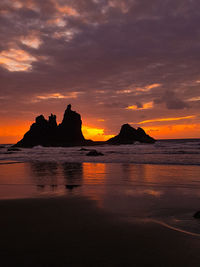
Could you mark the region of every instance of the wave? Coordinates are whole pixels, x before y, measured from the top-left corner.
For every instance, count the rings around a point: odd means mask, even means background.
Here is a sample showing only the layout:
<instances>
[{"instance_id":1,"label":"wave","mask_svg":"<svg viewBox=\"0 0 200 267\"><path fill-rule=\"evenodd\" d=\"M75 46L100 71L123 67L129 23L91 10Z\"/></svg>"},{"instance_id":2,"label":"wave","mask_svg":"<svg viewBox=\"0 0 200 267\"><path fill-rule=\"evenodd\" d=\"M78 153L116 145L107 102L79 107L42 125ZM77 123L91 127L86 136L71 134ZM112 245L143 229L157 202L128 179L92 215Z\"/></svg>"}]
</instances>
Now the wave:
<instances>
[{"instance_id":1,"label":"wave","mask_svg":"<svg viewBox=\"0 0 200 267\"><path fill-rule=\"evenodd\" d=\"M88 151L82 151L80 147L45 147L39 146L32 148L20 148L19 151L9 151L9 145L3 146L0 150L0 162L6 161L25 162L33 161L52 162L90 162L113 163L124 163L147 164L159 164L166 165L164 164L183 165L200 165L200 150L198 144L200 144L200 139L193 141L188 141L178 140L176 143L174 140L170 141L158 141L157 143L148 145L146 144L141 144L113 146L107 145L90 147L86 147L87 150L94 149L103 153L103 156L95 157L90 157L86 155Z\"/></svg>"}]
</instances>

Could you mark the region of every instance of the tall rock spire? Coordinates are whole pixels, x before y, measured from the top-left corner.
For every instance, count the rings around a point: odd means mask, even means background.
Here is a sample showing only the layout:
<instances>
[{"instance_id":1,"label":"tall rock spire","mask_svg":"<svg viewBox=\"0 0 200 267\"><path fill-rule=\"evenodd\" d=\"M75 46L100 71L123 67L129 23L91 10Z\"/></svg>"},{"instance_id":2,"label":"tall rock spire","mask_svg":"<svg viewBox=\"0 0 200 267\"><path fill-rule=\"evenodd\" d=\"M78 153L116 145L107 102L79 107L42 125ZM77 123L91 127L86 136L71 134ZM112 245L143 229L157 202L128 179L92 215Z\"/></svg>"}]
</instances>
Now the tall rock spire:
<instances>
[{"instance_id":1,"label":"tall rock spire","mask_svg":"<svg viewBox=\"0 0 200 267\"><path fill-rule=\"evenodd\" d=\"M81 128L82 124L81 117L77 112L71 110L71 104L69 104L66 109L64 115L62 122L58 127L59 129L59 139L63 142L78 143L84 142L85 138L83 136Z\"/></svg>"}]
</instances>

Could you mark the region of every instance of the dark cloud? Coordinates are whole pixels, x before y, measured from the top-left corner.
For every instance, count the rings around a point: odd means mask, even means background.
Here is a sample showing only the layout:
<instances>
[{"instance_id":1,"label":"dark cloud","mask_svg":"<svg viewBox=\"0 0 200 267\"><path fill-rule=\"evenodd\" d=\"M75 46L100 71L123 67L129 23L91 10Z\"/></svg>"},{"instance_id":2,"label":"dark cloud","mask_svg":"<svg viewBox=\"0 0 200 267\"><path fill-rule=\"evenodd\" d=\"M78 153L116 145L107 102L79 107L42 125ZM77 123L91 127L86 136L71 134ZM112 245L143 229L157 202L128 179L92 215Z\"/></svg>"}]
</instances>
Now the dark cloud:
<instances>
[{"instance_id":1,"label":"dark cloud","mask_svg":"<svg viewBox=\"0 0 200 267\"><path fill-rule=\"evenodd\" d=\"M157 99L154 100L154 103L157 104L165 103L165 104L168 110L169 109L181 109L188 108L189 106L189 104L178 98L176 94L174 93L176 92L170 91L166 91L161 98Z\"/></svg>"}]
</instances>

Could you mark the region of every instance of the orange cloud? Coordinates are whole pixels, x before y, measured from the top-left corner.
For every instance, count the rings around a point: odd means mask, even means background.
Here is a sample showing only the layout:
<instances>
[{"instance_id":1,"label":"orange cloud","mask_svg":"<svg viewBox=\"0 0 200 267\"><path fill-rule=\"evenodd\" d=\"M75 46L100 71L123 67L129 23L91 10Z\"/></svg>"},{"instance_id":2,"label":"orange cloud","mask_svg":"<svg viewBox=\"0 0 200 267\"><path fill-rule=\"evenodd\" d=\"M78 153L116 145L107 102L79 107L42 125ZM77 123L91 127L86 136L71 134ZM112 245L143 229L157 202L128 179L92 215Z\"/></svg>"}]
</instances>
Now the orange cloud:
<instances>
[{"instance_id":1,"label":"orange cloud","mask_svg":"<svg viewBox=\"0 0 200 267\"><path fill-rule=\"evenodd\" d=\"M198 97L194 97L187 100L189 101L200 101L200 96L196 96Z\"/></svg>"},{"instance_id":2,"label":"orange cloud","mask_svg":"<svg viewBox=\"0 0 200 267\"><path fill-rule=\"evenodd\" d=\"M155 119L142 121L137 123L138 124L142 124L154 122L160 122L173 121L177 121L187 119L192 119L196 117L195 115L191 115L191 116L180 117L168 118L157 118Z\"/></svg>"},{"instance_id":3,"label":"orange cloud","mask_svg":"<svg viewBox=\"0 0 200 267\"><path fill-rule=\"evenodd\" d=\"M145 102L141 108L137 107L139 106L134 105L126 107L126 109L131 110L142 110L149 109L153 108L153 102L147 102L146 104Z\"/></svg>"},{"instance_id":4,"label":"orange cloud","mask_svg":"<svg viewBox=\"0 0 200 267\"><path fill-rule=\"evenodd\" d=\"M158 83L156 83L148 85L143 88L138 87L137 89L136 87L136 91L147 92L154 88L160 87L162 85Z\"/></svg>"},{"instance_id":5,"label":"orange cloud","mask_svg":"<svg viewBox=\"0 0 200 267\"><path fill-rule=\"evenodd\" d=\"M57 7L58 11L67 15L75 16L78 15L77 11L74 9L68 6L58 6L57 4Z\"/></svg>"},{"instance_id":6,"label":"orange cloud","mask_svg":"<svg viewBox=\"0 0 200 267\"><path fill-rule=\"evenodd\" d=\"M31 63L35 61L37 61L37 59L24 50L11 48L12 49L7 50L3 50L0 54L0 63L3 67L12 72L17 71L29 71L32 67Z\"/></svg>"},{"instance_id":7,"label":"orange cloud","mask_svg":"<svg viewBox=\"0 0 200 267\"><path fill-rule=\"evenodd\" d=\"M78 14L78 12L73 8L67 5L61 5L55 0L54 1L54 3L57 11L63 14L71 16L77 16Z\"/></svg>"},{"instance_id":8,"label":"orange cloud","mask_svg":"<svg viewBox=\"0 0 200 267\"><path fill-rule=\"evenodd\" d=\"M39 95L35 97L36 98L31 101L33 102L38 102L42 100L57 99L72 98L77 98L79 94L83 93L81 92L68 92L70 93L63 95L65 94L55 93L49 94Z\"/></svg>"},{"instance_id":9,"label":"orange cloud","mask_svg":"<svg viewBox=\"0 0 200 267\"><path fill-rule=\"evenodd\" d=\"M154 83L154 84L149 85L144 88L149 89L151 89L156 88L161 86L162 85L158 83Z\"/></svg>"},{"instance_id":10,"label":"orange cloud","mask_svg":"<svg viewBox=\"0 0 200 267\"><path fill-rule=\"evenodd\" d=\"M147 92L154 88L160 87L163 84L155 83L153 84L151 84L144 87L135 87L134 85L130 85L127 89L123 90L118 90L117 93L120 94L129 94L135 92ZM138 94L140 93L135 93Z\"/></svg>"},{"instance_id":11,"label":"orange cloud","mask_svg":"<svg viewBox=\"0 0 200 267\"><path fill-rule=\"evenodd\" d=\"M12 0L10 4L14 7L12 8L19 9L23 8L25 7L32 10L36 11L40 11L39 10L37 3L33 0Z\"/></svg>"},{"instance_id":12,"label":"orange cloud","mask_svg":"<svg viewBox=\"0 0 200 267\"><path fill-rule=\"evenodd\" d=\"M31 33L33 34L29 34L28 36L22 36L20 39L22 44L23 43L25 45L35 49L38 49L39 47L42 43L42 42L38 36L34 33Z\"/></svg>"},{"instance_id":13,"label":"orange cloud","mask_svg":"<svg viewBox=\"0 0 200 267\"><path fill-rule=\"evenodd\" d=\"M61 18L59 17L57 18L51 19L47 21L47 24L52 25L56 25L60 27L62 27L66 26L66 22Z\"/></svg>"}]
</instances>

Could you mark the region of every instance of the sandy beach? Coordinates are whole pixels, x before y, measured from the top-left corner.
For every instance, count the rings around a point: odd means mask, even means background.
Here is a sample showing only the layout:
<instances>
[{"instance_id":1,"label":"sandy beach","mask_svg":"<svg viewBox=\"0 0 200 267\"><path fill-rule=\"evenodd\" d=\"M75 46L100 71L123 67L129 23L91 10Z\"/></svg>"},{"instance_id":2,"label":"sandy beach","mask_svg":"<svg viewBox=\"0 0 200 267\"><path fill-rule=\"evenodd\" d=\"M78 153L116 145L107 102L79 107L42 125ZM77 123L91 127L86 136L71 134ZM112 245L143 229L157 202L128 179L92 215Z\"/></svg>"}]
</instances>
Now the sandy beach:
<instances>
[{"instance_id":1,"label":"sandy beach","mask_svg":"<svg viewBox=\"0 0 200 267\"><path fill-rule=\"evenodd\" d=\"M80 266L92 267L117 266L199 266L200 260L200 250L199 221L194 219L193 214L200 208L199 187L199 166L127 164L85 163L73 163L33 162L6 164L0 164L0 258L1 266L25 267Z\"/></svg>"},{"instance_id":2,"label":"sandy beach","mask_svg":"<svg viewBox=\"0 0 200 267\"><path fill-rule=\"evenodd\" d=\"M0 200L0 207L1 214L0 227L0 238L1 236L0 248L1 266L112 266L199 266L200 260L200 238L192 236L172 230L154 223L125 222L115 216L107 213L97 206L95 202L83 197L59 197L61 198L38 199Z\"/></svg>"}]
</instances>

